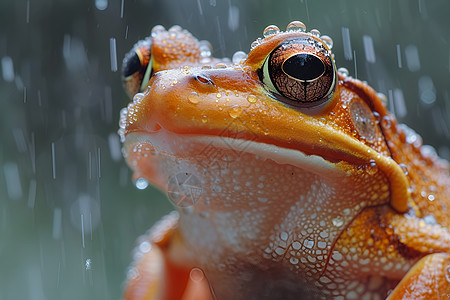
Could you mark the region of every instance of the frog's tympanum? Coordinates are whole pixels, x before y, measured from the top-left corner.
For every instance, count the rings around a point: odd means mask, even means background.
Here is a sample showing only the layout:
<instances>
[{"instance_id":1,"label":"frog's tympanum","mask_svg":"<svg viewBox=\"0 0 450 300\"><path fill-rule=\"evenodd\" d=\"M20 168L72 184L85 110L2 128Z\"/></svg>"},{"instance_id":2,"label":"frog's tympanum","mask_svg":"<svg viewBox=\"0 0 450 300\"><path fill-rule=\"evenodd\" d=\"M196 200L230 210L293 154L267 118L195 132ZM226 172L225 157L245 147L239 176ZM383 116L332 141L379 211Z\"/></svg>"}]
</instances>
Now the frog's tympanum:
<instances>
[{"instance_id":1,"label":"frog's tympanum","mask_svg":"<svg viewBox=\"0 0 450 300\"><path fill-rule=\"evenodd\" d=\"M331 38L313 30L306 32L304 24L294 20L283 33L275 26L266 27L263 37L254 42L249 53L237 52L231 60L214 58L207 41L200 41L178 26L166 30L161 26L154 27L150 37L136 44L124 61L124 80L127 91L134 100L122 111L120 132L127 162L134 171L135 180L148 182L166 192L178 210L164 218L142 239L136 251L135 261L129 272L124 299L385 299L447 299L450 294L450 188L449 163L438 157L432 147L422 145L420 137L412 129L398 123L385 107L384 96L335 66Z\"/></svg>"}]
</instances>

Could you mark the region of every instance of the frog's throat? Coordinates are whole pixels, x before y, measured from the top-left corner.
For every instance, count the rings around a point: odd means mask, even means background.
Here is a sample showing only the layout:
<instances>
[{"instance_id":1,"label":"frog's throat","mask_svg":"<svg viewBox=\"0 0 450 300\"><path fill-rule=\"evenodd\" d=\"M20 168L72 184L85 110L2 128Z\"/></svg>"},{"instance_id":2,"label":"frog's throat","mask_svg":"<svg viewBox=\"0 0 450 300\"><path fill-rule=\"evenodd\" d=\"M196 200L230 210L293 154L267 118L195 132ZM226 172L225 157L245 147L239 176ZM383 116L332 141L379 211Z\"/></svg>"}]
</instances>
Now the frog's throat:
<instances>
[{"instance_id":1,"label":"frog's throat","mask_svg":"<svg viewBox=\"0 0 450 300\"><path fill-rule=\"evenodd\" d=\"M142 132L132 132L126 135L126 139L124 143L124 151L131 157L138 145L151 145L153 153L168 155L175 157L181 157L191 155L186 153L182 145L208 145L215 149L223 149L232 150L236 153L249 152L264 158L269 158L279 164L287 164L307 170L322 176L342 176L344 171L339 165L339 162L326 160L328 158L315 155L308 155L299 150L282 147L276 145L253 141L226 137L203 135L173 133L164 129L152 133ZM392 158L381 155L371 148L349 138L350 148L358 148L358 154L364 153L367 160L367 164L371 164L375 163L377 168L385 175L389 182L390 186L390 205L397 211L401 213L408 211L408 201L409 197L408 184L406 177L403 171L400 167ZM348 164L352 162L341 161Z\"/></svg>"}]
</instances>

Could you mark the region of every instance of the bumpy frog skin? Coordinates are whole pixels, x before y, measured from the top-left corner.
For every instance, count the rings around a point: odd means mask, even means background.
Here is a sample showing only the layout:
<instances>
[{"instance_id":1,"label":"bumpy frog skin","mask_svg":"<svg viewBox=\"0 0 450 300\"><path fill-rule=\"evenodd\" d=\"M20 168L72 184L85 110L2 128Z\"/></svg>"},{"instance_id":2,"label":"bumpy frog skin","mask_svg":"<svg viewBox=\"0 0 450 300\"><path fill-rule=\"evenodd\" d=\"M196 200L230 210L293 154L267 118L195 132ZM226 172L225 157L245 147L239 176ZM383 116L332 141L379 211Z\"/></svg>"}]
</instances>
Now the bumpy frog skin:
<instances>
[{"instance_id":1,"label":"bumpy frog skin","mask_svg":"<svg viewBox=\"0 0 450 300\"><path fill-rule=\"evenodd\" d=\"M124 61L124 80L127 91L134 99L121 114L120 132L127 162L134 171L135 181L144 179L167 193L179 211L167 216L142 237L128 275L124 299L385 299L448 299L450 291L450 175L448 162L438 157L431 147L421 145L421 139L412 129L398 123L385 107L382 96L367 85L335 67L331 39L315 30L307 32L301 22L293 21L283 33L275 26L266 27L263 38L254 42L248 56L239 51L231 60L213 58L207 42L199 41L177 25L167 31L161 26L154 27L150 38L136 44Z\"/></svg>"}]
</instances>

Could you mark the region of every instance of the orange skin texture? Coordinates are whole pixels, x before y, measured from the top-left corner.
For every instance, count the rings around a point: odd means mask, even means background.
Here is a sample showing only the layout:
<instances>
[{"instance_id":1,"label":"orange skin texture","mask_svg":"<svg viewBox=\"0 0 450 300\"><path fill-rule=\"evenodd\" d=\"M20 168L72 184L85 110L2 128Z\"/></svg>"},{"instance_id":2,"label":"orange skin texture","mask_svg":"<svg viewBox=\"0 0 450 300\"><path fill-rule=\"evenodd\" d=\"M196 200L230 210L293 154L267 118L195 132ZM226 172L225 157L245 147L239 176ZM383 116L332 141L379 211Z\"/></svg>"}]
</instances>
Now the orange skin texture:
<instances>
[{"instance_id":1,"label":"orange skin texture","mask_svg":"<svg viewBox=\"0 0 450 300\"><path fill-rule=\"evenodd\" d=\"M449 163L426 152L418 140L411 141L370 86L338 72L333 98L316 108L300 108L286 105L268 90L259 73L268 55L284 40L307 36L317 41L321 39L302 32L282 32L263 38L239 64L230 64L211 57L205 60L200 54L198 41L189 33L178 28L154 33L152 39L153 75L142 95L128 106L122 134L127 161L137 178L144 178L170 195L170 178L175 172L189 172L201 181L202 196L189 213L179 207L179 215L172 215L156 226L143 239L152 245L150 250L138 251L123 299L282 299L315 298L382 299L437 299L450 295L450 176ZM290 159L302 152L309 161ZM325 163L318 163L312 157L320 157ZM203 67L208 59L210 64L217 67Z\"/></svg>"}]
</instances>

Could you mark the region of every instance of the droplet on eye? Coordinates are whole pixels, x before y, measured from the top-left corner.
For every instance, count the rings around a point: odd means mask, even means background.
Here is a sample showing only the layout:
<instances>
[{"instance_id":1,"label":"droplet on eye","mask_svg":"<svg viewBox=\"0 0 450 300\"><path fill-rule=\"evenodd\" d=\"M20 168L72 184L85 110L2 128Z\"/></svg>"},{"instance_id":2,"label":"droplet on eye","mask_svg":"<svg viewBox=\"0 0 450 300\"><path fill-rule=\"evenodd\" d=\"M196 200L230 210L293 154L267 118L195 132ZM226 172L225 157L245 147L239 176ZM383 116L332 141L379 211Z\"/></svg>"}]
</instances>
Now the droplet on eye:
<instances>
[{"instance_id":1,"label":"droplet on eye","mask_svg":"<svg viewBox=\"0 0 450 300\"><path fill-rule=\"evenodd\" d=\"M361 139L364 139L370 142L374 141L376 137L376 123L372 112L362 101L356 100L351 103L349 108L352 120L355 127Z\"/></svg>"},{"instance_id":2,"label":"droplet on eye","mask_svg":"<svg viewBox=\"0 0 450 300\"><path fill-rule=\"evenodd\" d=\"M306 32L306 28L305 24L300 21L293 21L287 25L286 30L287 32L294 31Z\"/></svg>"},{"instance_id":3,"label":"droplet on eye","mask_svg":"<svg viewBox=\"0 0 450 300\"><path fill-rule=\"evenodd\" d=\"M268 37L268 36L276 34L280 32L280 29L275 25L270 25L268 26L264 29L263 34L264 37Z\"/></svg>"},{"instance_id":4,"label":"droplet on eye","mask_svg":"<svg viewBox=\"0 0 450 300\"><path fill-rule=\"evenodd\" d=\"M320 31L316 29L312 29L310 32L313 36L320 37Z\"/></svg>"}]
</instances>

